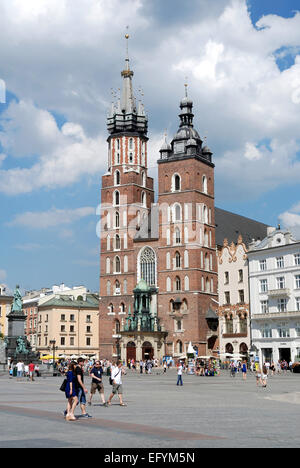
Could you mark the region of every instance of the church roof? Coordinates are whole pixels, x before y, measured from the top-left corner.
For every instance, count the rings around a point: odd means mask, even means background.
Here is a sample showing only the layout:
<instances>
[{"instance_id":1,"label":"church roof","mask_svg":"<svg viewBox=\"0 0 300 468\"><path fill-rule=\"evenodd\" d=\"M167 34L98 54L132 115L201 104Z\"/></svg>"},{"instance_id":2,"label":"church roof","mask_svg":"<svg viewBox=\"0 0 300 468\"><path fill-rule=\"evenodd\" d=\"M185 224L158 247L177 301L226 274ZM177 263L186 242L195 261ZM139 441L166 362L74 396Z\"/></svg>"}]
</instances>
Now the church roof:
<instances>
[{"instance_id":1,"label":"church roof","mask_svg":"<svg viewBox=\"0 0 300 468\"><path fill-rule=\"evenodd\" d=\"M267 235L267 230L269 226L263 223L257 221L219 208L215 208L216 239L217 246L223 246L225 237L230 245L233 242L237 242L239 235L241 235L244 243L248 246L252 241L254 239L258 240L259 239L263 240Z\"/></svg>"}]
</instances>

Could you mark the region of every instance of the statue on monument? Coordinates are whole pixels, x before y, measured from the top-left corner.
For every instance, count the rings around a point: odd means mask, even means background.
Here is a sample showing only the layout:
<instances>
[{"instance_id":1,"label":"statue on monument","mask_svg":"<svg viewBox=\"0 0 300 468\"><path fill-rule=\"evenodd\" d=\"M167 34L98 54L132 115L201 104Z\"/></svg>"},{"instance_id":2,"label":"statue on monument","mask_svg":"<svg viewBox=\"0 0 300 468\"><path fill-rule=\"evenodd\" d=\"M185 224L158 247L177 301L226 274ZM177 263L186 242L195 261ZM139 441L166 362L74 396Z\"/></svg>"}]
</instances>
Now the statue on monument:
<instances>
[{"instance_id":1,"label":"statue on monument","mask_svg":"<svg viewBox=\"0 0 300 468\"><path fill-rule=\"evenodd\" d=\"M20 292L19 286L17 285L15 290L14 295L13 303L11 309L11 313L16 314L21 314L22 312L23 305L22 300L22 296Z\"/></svg>"}]
</instances>

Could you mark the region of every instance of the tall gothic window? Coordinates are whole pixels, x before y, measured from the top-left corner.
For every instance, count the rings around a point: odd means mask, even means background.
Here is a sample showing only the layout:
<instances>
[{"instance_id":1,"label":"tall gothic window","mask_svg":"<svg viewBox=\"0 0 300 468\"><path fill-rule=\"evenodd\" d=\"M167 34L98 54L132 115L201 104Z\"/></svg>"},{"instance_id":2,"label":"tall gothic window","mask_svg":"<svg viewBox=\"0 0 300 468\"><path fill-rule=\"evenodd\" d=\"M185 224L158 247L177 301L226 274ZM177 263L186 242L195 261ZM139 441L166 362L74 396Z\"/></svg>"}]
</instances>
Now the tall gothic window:
<instances>
[{"instance_id":1,"label":"tall gothic window","mask_svg":"<svg viewBox=\"0 0 300 468\"><path fill-rule=\"evenodd\" d=\"M156 284L156 257L155 253L151 248L147 247L143 250L143 251L140 257L140 277L147 282L147 284L151 286Z\"/></svg>"}]
</instances>

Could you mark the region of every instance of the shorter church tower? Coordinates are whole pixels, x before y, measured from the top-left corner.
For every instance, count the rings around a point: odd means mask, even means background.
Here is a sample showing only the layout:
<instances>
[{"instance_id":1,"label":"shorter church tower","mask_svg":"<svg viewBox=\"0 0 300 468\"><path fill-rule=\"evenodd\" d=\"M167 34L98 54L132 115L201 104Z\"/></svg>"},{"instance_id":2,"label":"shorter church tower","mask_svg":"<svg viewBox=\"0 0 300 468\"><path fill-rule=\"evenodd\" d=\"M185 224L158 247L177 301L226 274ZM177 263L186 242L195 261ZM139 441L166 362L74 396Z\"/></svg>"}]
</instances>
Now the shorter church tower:
<instances>
[{"instance_id":1,"label":"shorter church tower","mask_svg":"<svg viewBox=\"0 0 300 468\"><path fill-rule=\"evenodd\" d=\"M211 321L207 315L209 310L216 309L217 293L217 277L214 196L214 165L212 161L212 153L208 147L203 145L203 141L193 125L193 103L186 93L180 104L180 127L169 145L166 140L160 151L161 157L158 162L159 180L159 207L160 211L159 230L160 245L159 250L159 316L169 333L167 340L167 353L175 357L186 354L190 341L199 354L206 355L217 347L217 335L215 326L211 327Z\"/></svg>"}]
</instances>

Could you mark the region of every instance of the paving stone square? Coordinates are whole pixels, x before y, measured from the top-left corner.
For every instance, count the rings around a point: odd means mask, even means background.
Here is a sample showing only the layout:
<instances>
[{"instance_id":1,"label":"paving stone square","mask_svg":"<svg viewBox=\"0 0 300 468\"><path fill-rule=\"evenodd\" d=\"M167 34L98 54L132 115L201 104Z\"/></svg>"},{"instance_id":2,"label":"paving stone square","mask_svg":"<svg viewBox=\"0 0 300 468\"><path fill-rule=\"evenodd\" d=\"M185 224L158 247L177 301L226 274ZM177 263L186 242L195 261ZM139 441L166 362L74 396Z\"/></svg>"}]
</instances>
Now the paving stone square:
<instances>
[{"instance_id":1,"label":"paving stone square","mask_svg":"<svg viewBox=\"0 0 300 468\"><path fill-rule=\"evenodd\" d=\"M269 378L267 389L256 386L255 375L248 374L246 383L239 374L233 379L227 371L223 371L219 377L200 377L187 375L183 376L184 387L176 387L176 372L170 369L165 376L161 370L155 370L152 375L141 375L129 370L124 378L124 397L127 407L121 407L116 396L111 407L106 408L100 405L99 395L94 396L93 405L87 409L93 418L84 420L80 417L80 408L76 410L77 422L66 422L62 414L66 405L64 394L58 390L63 378L55 377L40 378L33 382L24 381L18 382L5 374L0 377L0 448L28 447L33 448L47 447L136 448L200 448L233 447L288 448L300 446L299 414L300 410L300 374L277 375ZM105 394L107 399L111 388L105 377ZM86 376L86 384L89 389L90 379Z\"/></svg>"}]
</instances>

